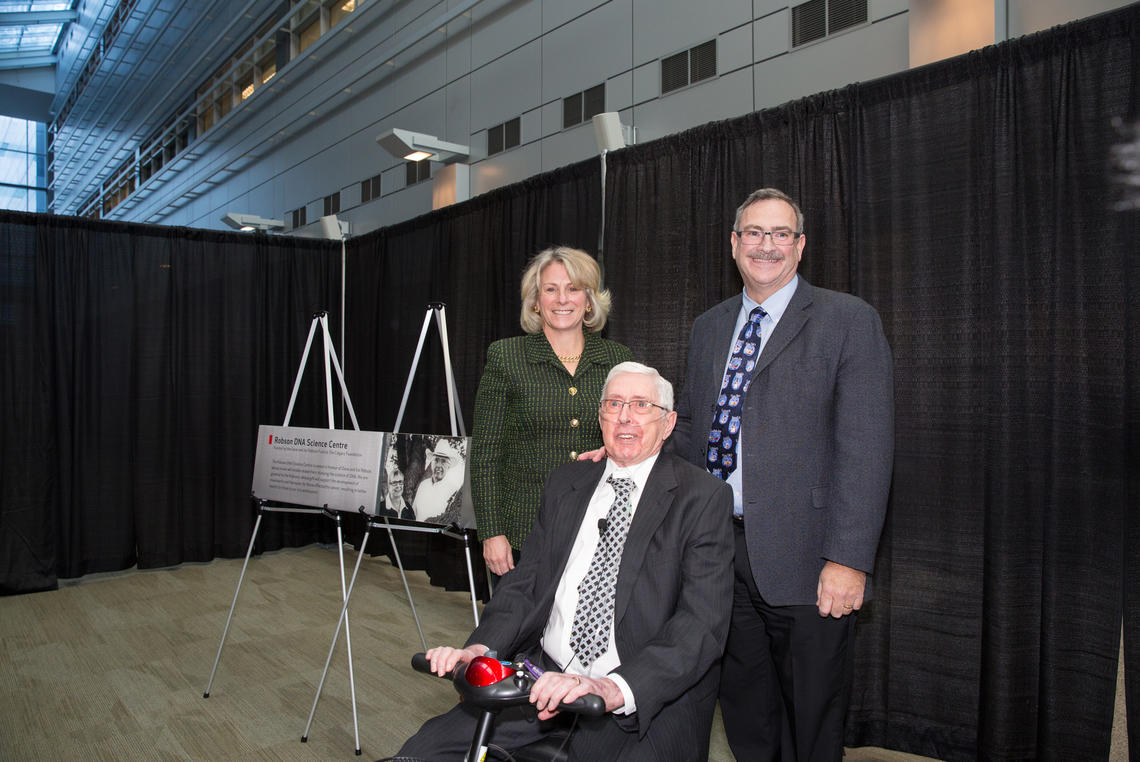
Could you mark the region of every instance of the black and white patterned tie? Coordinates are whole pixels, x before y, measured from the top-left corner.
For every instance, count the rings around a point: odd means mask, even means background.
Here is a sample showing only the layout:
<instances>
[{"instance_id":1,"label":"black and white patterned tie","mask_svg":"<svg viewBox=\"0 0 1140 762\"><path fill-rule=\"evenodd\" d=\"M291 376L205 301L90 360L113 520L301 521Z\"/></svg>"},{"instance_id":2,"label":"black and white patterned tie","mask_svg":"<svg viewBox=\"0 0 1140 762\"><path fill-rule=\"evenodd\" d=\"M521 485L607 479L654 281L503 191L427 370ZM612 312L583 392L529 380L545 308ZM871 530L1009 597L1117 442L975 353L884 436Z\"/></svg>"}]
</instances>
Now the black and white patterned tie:
<instances>
[{"instance_id":1,"label":"black and white patterned tie","mask_svg":"<svg viewBox=\"0 0 1140 762\"><path fill-rule=\"evenodd\" d=\"M587 572L578 588L578 600L571 630L570 646L582 664L587 669L607 648L614 610L615 584L631 520L630 496L635 486L633 479L611 476L607 480L616 494Z\"/></svg>"}]
</instances>

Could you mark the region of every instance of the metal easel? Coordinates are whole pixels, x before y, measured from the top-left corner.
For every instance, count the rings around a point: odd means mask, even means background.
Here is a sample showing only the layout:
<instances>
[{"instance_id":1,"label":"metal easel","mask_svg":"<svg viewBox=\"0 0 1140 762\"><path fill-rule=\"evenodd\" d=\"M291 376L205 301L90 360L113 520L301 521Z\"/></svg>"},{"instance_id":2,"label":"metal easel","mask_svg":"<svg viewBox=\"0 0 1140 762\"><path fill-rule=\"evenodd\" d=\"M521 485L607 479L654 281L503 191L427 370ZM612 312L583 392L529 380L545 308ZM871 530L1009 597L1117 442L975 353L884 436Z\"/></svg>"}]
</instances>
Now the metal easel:
<instances>
[{"instance_id":1,"label":"metal easel","mask_svg":"<svg viewBox=\"0 0 1140 762\"><path fill-rule=\"evenodd\" d=\"M341 584L341 595L344 605L337 627L339 634L340 621L344 621L345 627L350 689L352 700L356 755L361 753L359 735L351 643L347 615L348 590L345 585L345 572L342 523L340 513L323 508L273 506L262 500L258 501L258 515L252 533L214 663L203 697L209 697L229 628L232 621L241 587L263 518L266 513L281 513L322 514L333 520L336 525ZM341 392L355 430L360 430L328 327L327 311L314 314L299 366L287 411L282 426L289 426L316 331L320 327L323 336L326 403L328 414L328 429L335 429L331 371L335 369ZM302 741L307 740L308 727Z\"/></svg>"},{"instance_id":2,"label":"metal easel","mask_svg":"<svg viewBox=\"0 0 1140 762\"><path fill-rule=\"evenodd\" d=\"M467 436L459 409L457 389L451 363L444 303L433 302L428 305L393 431L399 432L428 331L434 316L440 335L444 360L451 432L451 436ZM462 541L464 546L474 622L478 627L479 617L470 542L466 533L457 533L445 527L394 525L389 522L387 516L367 516L366 528L360 551L362 555L372 529L384 529L388 534L421 641L426 651L427 646L403 565L394 539L393 530L439 534ZM356 569L348 588L349 597L356 579ZM330 657L339 633L339 627L330 650Z\"/></svg>"},{"instance_id":3,"label":"metal easel","mask_svg":"<svg viewBox=\"0 0 1140 762\"><path fill-rule=\"evenodd\" d=\"M393 433L399 432L429 327L434 315L442 346L452 436L467 436L459 409L458 394L451 363L445 309L443 302L433 302L428 305L418 342L400 406L394 426ZM467 568L474 622L477 628L479 622L479 617L470 542L466 532L457 533L447 528L396 527L400 529L434 532L463 542ZM399 563L398 552L396 556ZM421 641L423 637L421 629Z\"/></svg>"},{"instance_id":4,"label":"metal easel","mask_svg":"<svg viewBox=\"0 0 1140 762\"><path fill-rule=\"evenodd\" d=\"M427 646L412 594L394 537L393 530L439 534L461 540L464 544L474 620L477 627L479 621L470 543L466 532L459 534L446 527L392 525L387 516L365 516L366 525L356 564L343 599L343 604L302 740L306 742L340 632L342 621L348 638L348 607L372 529L383 529L387 532L401 576L412 614L425 652ZM393 432L398 433L431 321L435 317L443 349L452 436L467 436L458 409L458 396L451 364L446 324L445 307L442 303L430 303L427 310ZM356 717L355 694L353 694L354 723ZM356 755L360 754L360 745L357 739ZM351 680L351 649L349 660Z\"/></svg>"}]
</instances>

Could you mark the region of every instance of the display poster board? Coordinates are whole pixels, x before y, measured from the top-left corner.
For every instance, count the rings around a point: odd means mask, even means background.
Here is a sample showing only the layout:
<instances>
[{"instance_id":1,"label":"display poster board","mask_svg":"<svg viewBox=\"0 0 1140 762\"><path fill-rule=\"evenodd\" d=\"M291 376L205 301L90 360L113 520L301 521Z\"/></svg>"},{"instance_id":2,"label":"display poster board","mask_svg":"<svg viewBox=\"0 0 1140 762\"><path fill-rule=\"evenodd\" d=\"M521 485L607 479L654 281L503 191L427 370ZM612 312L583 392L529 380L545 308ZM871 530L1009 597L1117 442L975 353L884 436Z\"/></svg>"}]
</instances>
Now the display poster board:
<instances>
[{"instance_id":1,"label":"display poster board","mask_svg":"<svg viewBox=\"0 0 1140 762\"><path fill-rule=\"evenodd\" d=\"M469 466L470 439L466 437L399 433L385 433L381 497L375 513L395 518L429 524L470 528L475 526L473 506L471 499Z\"/></svg>"},{"instance_id":2,"label":"display poster board","mask_svg":"<svg viewBox=\"0 0 1140 762\"><path fill-rule=\"evenodd\" d=\"M257 499L357 513L362 508L371 515L376 512L384 450L384 434L379 432L260 425L251 494Z\"/></svg>"}]
</instances>

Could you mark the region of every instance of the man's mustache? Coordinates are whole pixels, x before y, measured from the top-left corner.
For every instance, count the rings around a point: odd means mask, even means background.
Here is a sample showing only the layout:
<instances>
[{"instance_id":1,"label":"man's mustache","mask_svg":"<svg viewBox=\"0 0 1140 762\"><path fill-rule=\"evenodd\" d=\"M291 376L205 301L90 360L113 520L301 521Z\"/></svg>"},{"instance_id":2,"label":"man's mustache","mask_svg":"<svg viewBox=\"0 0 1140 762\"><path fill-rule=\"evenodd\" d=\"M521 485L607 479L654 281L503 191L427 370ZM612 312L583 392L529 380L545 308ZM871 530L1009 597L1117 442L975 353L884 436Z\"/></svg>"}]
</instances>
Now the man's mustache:
<instances>
[{"instance_id":1,"label":"man's mustache","mask_svg":"<svg viewBox=\"0 0 1140 762\"><path fill-rule=\"evenodd\" d=\"M757 261L775 262L782 261L784 257L778 252L774 251L772 252L759 252L748 254L748 258Z\"/></svg>"}]
</instances>

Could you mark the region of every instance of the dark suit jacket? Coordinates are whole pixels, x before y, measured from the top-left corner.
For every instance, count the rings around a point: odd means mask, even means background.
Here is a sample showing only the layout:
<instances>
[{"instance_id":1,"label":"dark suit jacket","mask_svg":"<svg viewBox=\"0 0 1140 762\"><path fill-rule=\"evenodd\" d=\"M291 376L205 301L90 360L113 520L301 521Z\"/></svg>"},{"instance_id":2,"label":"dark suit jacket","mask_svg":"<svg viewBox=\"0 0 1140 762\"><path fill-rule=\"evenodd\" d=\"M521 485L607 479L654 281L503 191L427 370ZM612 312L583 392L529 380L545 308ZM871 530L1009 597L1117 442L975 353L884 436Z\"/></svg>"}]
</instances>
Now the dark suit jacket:
<instances>
[{"instance_id":1,"label":"dark suit jacket","mask_svg":"<svg viewBox=\"0 0 1140 762\"><path fill-rule=\"evenodd\" d=\"M615 608L615 640L622 665L616 670L628 683L637 702L637 712L627 717L612 715L604 720L611 732L616 721L628 734L636 731L641 739L669 759L696 760L706 755L718 674L712 668L722 653L729 623L732 589L731 491L721 481L671 455L662 453L652 470L631 524L617 580ZM604 470L605 463L577 462L557 467L547 480L537 521L524 546L520 565L503 577L467 645L481 642L507 659L538 648L568 556L594 490ZM607 759L612 747L589 750L590 733L577 732L572 747L575 757Z\"/></svg>"},{"instance_id":2,"label":"dark suit jacket","mask_svg":"<svg viewBox=\"0 0 1140 762\"><path fill-rule=\"evenodd\" d=\"M893 461L893 383L891 355L876 310L854 296L811 286L801 277L794 295L763 350L743 407L741 463L746 537L751 565L759 592L770 605L815 605L819 573L826 559L871 573L885 513ZM684 387L678 401L678 422L673 436L675 451L693 463L704 465L709 428L742 298L739 294L702 314L693 325Z\"/></svg>"}]
</instances>

